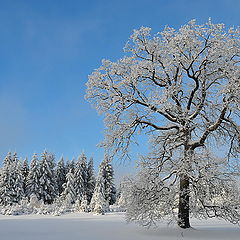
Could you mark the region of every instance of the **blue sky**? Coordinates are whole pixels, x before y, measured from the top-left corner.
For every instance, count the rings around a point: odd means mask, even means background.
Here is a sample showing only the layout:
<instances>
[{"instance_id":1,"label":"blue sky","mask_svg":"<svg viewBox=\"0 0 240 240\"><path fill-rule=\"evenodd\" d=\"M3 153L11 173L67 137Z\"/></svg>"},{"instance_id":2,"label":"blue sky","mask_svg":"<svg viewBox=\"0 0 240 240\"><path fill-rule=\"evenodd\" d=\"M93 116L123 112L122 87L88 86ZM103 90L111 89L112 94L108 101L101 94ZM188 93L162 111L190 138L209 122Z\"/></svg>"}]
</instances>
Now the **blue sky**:
<instances>
[{"instance_id":1,"label":"blue sky","mask_svg":"<svg viewBox=\"0 0 240 240\"><path fill-rule=\"evenodd\" d=\"M155 32L161 31L165 25L177 28L192 19L196 19L200 23L205 23L210 16L215 23L224 23L228 26L238 26L240 21L240 0L234 0L138 0L98 0L79 1L71 0L44 0L40 1L16 0L0 0L0 137L0 156L1 162L8 151L17 151L18 155L22 157L28 156L30 158L33 152L41 153L45 148L56 154L57 159L62 155L70 159L83 151L89 156L93 156L97 163L102 160L103 154L102 150L96 148L96 144L103 138L103 128L102 117L98 116L95 110L84 100L85 84L90 73L101 64L101 58L116 60L123 55L122 49L134 29L144 26L152 27Z\"/></svg>"}]
</instances>

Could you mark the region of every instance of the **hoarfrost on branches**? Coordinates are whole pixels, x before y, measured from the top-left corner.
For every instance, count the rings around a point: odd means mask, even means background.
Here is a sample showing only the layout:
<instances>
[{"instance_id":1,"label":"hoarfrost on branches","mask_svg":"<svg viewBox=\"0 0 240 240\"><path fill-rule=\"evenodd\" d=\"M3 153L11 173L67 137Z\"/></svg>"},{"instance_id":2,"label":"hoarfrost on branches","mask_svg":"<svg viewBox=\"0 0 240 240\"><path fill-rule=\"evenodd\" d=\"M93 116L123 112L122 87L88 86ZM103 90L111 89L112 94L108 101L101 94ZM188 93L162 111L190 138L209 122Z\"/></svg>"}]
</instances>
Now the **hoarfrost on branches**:
<instances>
[{"instance_id":1,"label":"hoarfrost on branches","mask_svg":"<svg viewBox=\"0 0 240 240\"><path fill-rule=\"evenodd\" d=\"M178 209L177 220L180 227L185 228L190 227L189 216L190 212L206 217L218 216L235 223L239 223L239 190L236 186L234 177L239 176L239 164L236 160L239 156L240 149L239 145L240 137L239 117L240 101L240 47L239 28L225 29L224 24L213 24L210 19L205 25L199 25L193 20L178 30L168 27L152 37L150 28L143 27L135 31L126 46L127 56L115 62L108 60L103 60L102 65L89 76L87 93L86 98L95 106L99 113L105 115L105 138L101 145L111 154L119 154L123 157L128 155L130 145L136 141L135 135L142 134L148 136L151 150L149 154L142 159L142 170L136 181L132 183L132 191L142 197L135 206L136 211L129 210L128 215L129 220L136 220L144 224L155 222L164 215L171 216L171 220L176 217L176 208ZM219 198L223 191L229 200L223 202ZM148 177L153 180L143 185L141 180L146 181ZM209 192L204 193L202 186L208 186ZM164 209L166 201L170 201L170 207ZM150 209L151 204L156 211Z\"/></svg>"}]
</instances>

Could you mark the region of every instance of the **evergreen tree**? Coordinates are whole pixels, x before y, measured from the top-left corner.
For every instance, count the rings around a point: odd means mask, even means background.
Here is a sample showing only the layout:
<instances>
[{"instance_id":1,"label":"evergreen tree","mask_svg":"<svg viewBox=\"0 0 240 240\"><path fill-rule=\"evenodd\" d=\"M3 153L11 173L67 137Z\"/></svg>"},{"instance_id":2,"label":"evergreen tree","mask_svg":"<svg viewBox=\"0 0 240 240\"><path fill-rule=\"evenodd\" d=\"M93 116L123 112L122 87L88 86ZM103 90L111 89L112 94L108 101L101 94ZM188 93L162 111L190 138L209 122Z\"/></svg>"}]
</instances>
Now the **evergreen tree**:
<instances>
[{"instance_id":1,"label":"evergreen tree","mask_svg":"<svg viewBox=\"0 0 240 240\"><path fill-rule=\"evenodd\" d=\"M75 168L75 159L74 158L70 161L71 160L67 160L65 168L66 169L66 173L70 172L71 170L72 174L74 174Z\"/></svg>"},{"instance_id":2,"label":"evergreen tree","mask_svg":"<svg viewBox=\"0 0 240 240\"><path fill-rule=\"evenodd\" d=\"M70 170L66 175L66 182L63 186L63 190L62 195L66 202L71 204L75 203L76 197L76 193L74 185L74 176L72 172L72 169L70 169Z\"/></svg>"},{"instance_id":3,"label":"evergreen tree","mask_svg":"<svg viewBox=\"0 0 240 240\"><path fill-rule=\"evenodd\" d=\"M20 162L17 157L17 155L15 152L12 156L10 152L9 152L4 160L4 163L1 176L0 189L1 198L0 200L2 205L10 205L15 203L19 203L19 202L23 197L24 194L23 189L23 178L21 170L21 166Z\"/></svg>"},{"instance_id":4,"label":"evergreen tree","mask_svg":"<svg viewBox=\"0 0 240 240\"><path fill-rule=\"evenodd\" d=\"M87 192L87 159L84 153L78 158L76 165L74 175L74 185L76 192L76 198L80 201L84 198L86 198Z\"/></svg>"},{"instance_id":5,"label":"evergreen tree","mask_svg":"<svg viewBox=\"0 0 240 240\"><path fill-rule=\"evenodd\" d=\"M40 198L47 204L51 204L54 200L57 194L56 193L56 183L54 173L54 156L50 154L48 154L45 150L42 156L42 160L40 164Z\"/></svg>"},{"instance_id":6,"label":"evergreen tree","mask_svg":"<svg viewBox=\"0 0 240 240\"><path fill-rule=\"evenodd\" d=\"M24 179L22 173L22 167L21 163L17 158L16 152L13 156L14 157L11 165L10 172L10 184L9 189L11 193L10 196L10 204L14 203L18 203L21 201L24 196Z\"/></svg>"},{"instance_id":7,"label":"evergreen tree","mask_svg":"<svg viewBox=\"0 0 240 240\"><path fill-rule=\"evenodd\" d=\"M10 173L11 169L10 169L12 161L12 159L11 152L8 152L7 156L4 158L2 171L1 174L0 191L0 199L1 205L8 205L10 202L10 193L11 195L10 186L10 178L11 174Z\"/></svg>"},{"instance_id":8,"label":"evergreen tree","mask_svg":"<svg viewBox=\"0 0 240 240\"><path fill-rule=\"evenodd\" d=\"M102 214L107 210L109 205L108 202L107 200L106 202L105 187L105 179L104 175L105 175L104 171L103 162L100 164L98 176L96 182L94 192L90 203L90 207L92 211L97 213Z\"/></svg>"},{"instance_id":9,"label":"evergreen tree","mask_svg":"<svg viewBox=\"0 0 240 240\"><path fill-rule=\"evenodd\" d=\"M105 184L105 198L106 200L109 204L110 205L114 204L116 201L116 190L114 182L114 173L112 165L110 160L108 156L105 156L105 161L104 159L103 164L102 166L104 170L103 169L104 174Z\"/></svg>"},{"instance_id":10,"label":"evergreen tree","mask_svg":"<svg viewBox=\"0 0 240 240\"><path fill-rule=\"evenodd\" d=\"M7 156L4 158L3 165L4 167L9 166L12 161L12 156L11 152L8 152Z\"/></svg>"},{"instance_id":11,"label":"evergreen tree","mask_svg":"<svg viewBox=\"0 0 240 240\"><path fill-rule=\"evenodd\" d=\"M15 152L14 152L11 159L11 163L19 161L18 160L17 153Z\"/></svg>"},{"instance_id":12,"label":"evergreen tree","mask_svg":"<svg viewBox=\"0 0 240 240\"><path fill-rule=\"evenodd\" d=\"M28 195L26 193L27 183L27 179L29 172L29 168L27 158L25 158L24 162L23 160L22 169L23 182L23 186L24 196Z\"/></svg>"},{"instance_id":13,"label":"evergreen tree","mask_svg":"<svg viewBox=\"0 0 240 240\"><path fill-rule=\"evenodd\" d=\"M116 200L116 189L114 183L114 177L113 179L114 174L110 159L106 154L103 161L100 165L99 168L99 173L97 178L95 187L94 191L90 205L92 211L96 212L101 213L101 211L106 211L108 208L108 206L114 204Z\"/></svg>"},{"instance_id":14,"label":"evergreen tree","mask_svg":"<svg viewBox=\"0 0 240 240\"><path fill-rule=\"evenodd\" d=\"M28 197L29 197L30 199L31 195L35 195L39 200L40 198L40 180L39 163L38 158L36 153L34 153L30 166L29 173L27 178L27 182L26 191Z\"/></svg>"},{"instance_id":15,"label":"evergreen tree","mask_svg":"<svg viewBox=\"0 0 240 240\"><path fill-rule=\"evenodd\" d=\"M66 181L66 170L64 164L64 160L62 156L58 163L56 169L56 177L57 191L58 195L62 195L61 194L63 191L63 185Z\"/></svg>"},{"instance_id":16,"label":"evergreen tree","mask_svg":"<svg viewBox=\"0 0 240 240\"><path fill-rule=\"evenodd\" d=\"M96 181L94 174L93 158L90 158L89 163L88 161L87 172L87 202L90 203L93 195Z\"/></svg>"}]
</instances>

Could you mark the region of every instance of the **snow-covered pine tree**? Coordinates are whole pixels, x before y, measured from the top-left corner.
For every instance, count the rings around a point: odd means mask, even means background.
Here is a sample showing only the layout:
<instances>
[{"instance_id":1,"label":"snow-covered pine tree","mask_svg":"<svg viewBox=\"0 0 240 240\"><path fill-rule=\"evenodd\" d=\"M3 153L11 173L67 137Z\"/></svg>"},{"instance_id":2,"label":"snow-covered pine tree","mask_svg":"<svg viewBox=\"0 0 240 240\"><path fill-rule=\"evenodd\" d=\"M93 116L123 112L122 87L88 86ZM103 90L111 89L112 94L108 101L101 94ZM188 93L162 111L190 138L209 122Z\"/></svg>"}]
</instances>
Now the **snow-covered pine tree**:
<instances>
[{"instance_id":1,"label":"snow-covered pine tree","mask_svg":"<svg viewBox=\"0 0 240 240\"><path fill-rule=\"evenodd\" d=\"M90 203L93 195L96 181L94 172L93 159L92 157L91 157L88 163L87 168L87 202Z\"/></svg>"},{"instance_id":2,"label":"snow-covered pine tree","mask_svg":"<svg viewBox=\"0 0 240 240\"><path fill-rule=\"evenodd\" d=\"M12 156L11 152L8 152L5 158L4 157L3 166L9 166L12 161Z\"/></svg>"},{"instance_id":3,"label":"snow-covered pine tree","mask_svg":"<svg viewBox=\"0 0 240 240\"><path fill-rule=\"evenodd\" d=\"M96 181L94 192L90 203L90 207L91 211L92 211L99 214L104 214L105 211L108 210L109 205L105 198L106 198L105 193L105 179L104 175L105 175L103 166L103 162L102 162L99 167L99 172Z\"/></svg>"},{"instance_id":4,"label":"snow-covered pine tree","mask_svg":"<svg viewBox=\"0 0 240 240\"><path fill-rule=\"evenodd\" d=\"M11 195L10 186L10 168L12 160L11 152L8 152L7 156L4 158L2 171L1 174L0 191L0 204L5 206L6 205L10 204L10 193Z\"/></svg>"},{"instance_id":5,"label":"snow-covered pine tree","mask_svg":"<svg viewBox=\"0 0 240 240\"><path fill-rule=\"evenodd\" d=\"M26 189L27 197L29 198L32 196L30 195L35 195L38 199L39 201L40 197L40 176L39 161L36 153L34 153L30 166L29 173L27 179L27 184Z\"/></svg>"},{"instance_id":6,"label":"snow-covered pine tree","mask_svg":"<svg viewBox=\"0 0 240 240\"><path fill-rule=\"evenodd\" d=\"M42 159L40 163L40 198L47 204L51 204L54 200L57 194L56 193L56 183L54 173L54 157L52 154L48 154L45 150L42 156Z\"/></svg>"},{"instance_id":7,"label":"snow-covered pine tree","mask_svg":"<svg viewBox=\"0 0 240 240\"><path fill-rule=\"evenodd\" d=\"M61 195L65 201L66 203L70 204L74 204L76 200L76 193L74 185L74 174L71 172L73 171L71 168L70 170L66 175L66 182L63 186L63 191Z\"/></svg>"},{"instance_id":8,"label":"snow-covered pine tree","mask_svg":"<svg viewBox=\"0 0 240 240\"><path fill-rule=\"evenodd\" d=\"M12 163L10 167L10 186L9 184L11 194L10 195L10 204L15 203L19 203L22 199L24 196L24 188L23 190L24 184L24 179L22 173L22 167L21 162L17 159L17 155L18 154L14 153Z\"/></svg>"},{"instance_id":9,"label":"snow-covered pine tree","mask_svg":"<svg viewBox=\"0 0 240 240\"><path fill-rule=\"evenodd\" d=\"M103 174L105 181L104 180L105 192L105 200L110 204L108 205L113 205L116 201L116 190L114 182L114 173L110 158L106 155L105 154L105 158L102 165L103 169Z\"/></svg>"},{"instance_id":10,"label":"snow-covered pine tree","mask_svg":"<svg viewBox=\"0 0 240 240\"><path fill-rule=\"evenodd\" d=\"M17 154L18 153L14 152L11 159L11 162L17 162L18 160Z\"/></svg>"},{"instance_id":11,"label":"snow-covered pine tree","mask_svg":"<svg viewBox=\"0 0 240 240\"><path fill-rule=\"evenodd\" d=\"M21 170L22 167L20 162L17 157L17 155L15 152L12 156L10 152L9 152L4 160L4 163L1 176L0 191L1 196L1 200L0 200L2 205L10 205L16 203L18 203L23 197L23 178Z\"/></svg>"},{"instance_id":12,"label":"snow-covered pine tree","mask_svg":"<svg viewBox=\"0 0 240 240\"><path fill-rule=\"evenodd\" d=\"M65 167L66 171L66 173L70 172L71 170L72 174L74 174L75 168L75 159L74 158L71 160L67 160Z\"/></svg>"},{"instance_id":13,"label":"snow-covered pine tree","mask_svg":"<svg viewBox=\"0 0 240 240\"><path fill-rule=\"evenodd\" d=\"M66 181L66 171L64 163L64 159L62 156L61 158L57 164L55 173L56 177L57 190L57 194L60 195L63 191L63 185Z\"/></svg>"},{"instance_id":14,"label":"snow-covered pine tree","mask_svg":"<svg viewBox=\"0 0 240 240\"><path fill-rule=\"evenodd\" d=\"M120 208L122 210L126 210L128 195L128 193L129 179L130 178L126 177L121 181L118 191L117 189L116 203L119 209Z\"/></svg>"},{"instance_id":15,"label":"snow-covered pine tree","mask_svg":"<svg viewBox=\"0 0 240 240\"><path fill-rule=\"evenodd\" d=\"M87 159L84 153L79 156L76 165L74 175L74 185L76 192L76 196L77 200L81 201L83 198L86 198L87 190Z\"/></svg>"},{"instance_id":16,"label":"snow-covered pine tree","mask_svg":"<svg viewBox=\"0 0 240 240\"><path fill-rule=\"evenodd\" d=\"M29 168L27 158L25 158L22 164L22 170L23 182L23 186L24 196L25 196L27 195L26 190L27 183L27 179L29 171Z\"/></svg>"}]
</instances>

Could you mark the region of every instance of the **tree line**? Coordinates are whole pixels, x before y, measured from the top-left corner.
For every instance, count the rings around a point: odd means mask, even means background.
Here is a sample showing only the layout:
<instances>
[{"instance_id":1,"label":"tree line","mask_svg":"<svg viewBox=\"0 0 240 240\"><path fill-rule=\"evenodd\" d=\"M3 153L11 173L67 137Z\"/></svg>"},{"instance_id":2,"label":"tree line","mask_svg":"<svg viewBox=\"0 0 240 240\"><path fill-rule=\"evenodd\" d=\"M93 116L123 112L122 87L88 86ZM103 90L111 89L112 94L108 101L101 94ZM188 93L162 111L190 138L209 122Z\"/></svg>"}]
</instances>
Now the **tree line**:
<instances>
[{"instance_id":1,"label":"tree line","mask_svg":"<svg viewBox=\"0 0 240 240\"><path fill-rule=\"evenodd\" d=\"M5 158L3 163L3 167L0 170L0 206L8 206L20 204L22 200L31 201L31 197L48 205L57 202L70 205L78 203L86 211L104 212L108 206L114 204L116 200L116 189L114 183L114 173L110 159L106 155L100 165L98 175L96 178L94 171L93 158L87 159L86 155L83 153L75 160L65 162L63 156L56 164L54 154L44 151L39 159L38 155L34 153L29 167L27 159L20 161L16 153L9 152Z\"/></svg>"}]
</instances>

